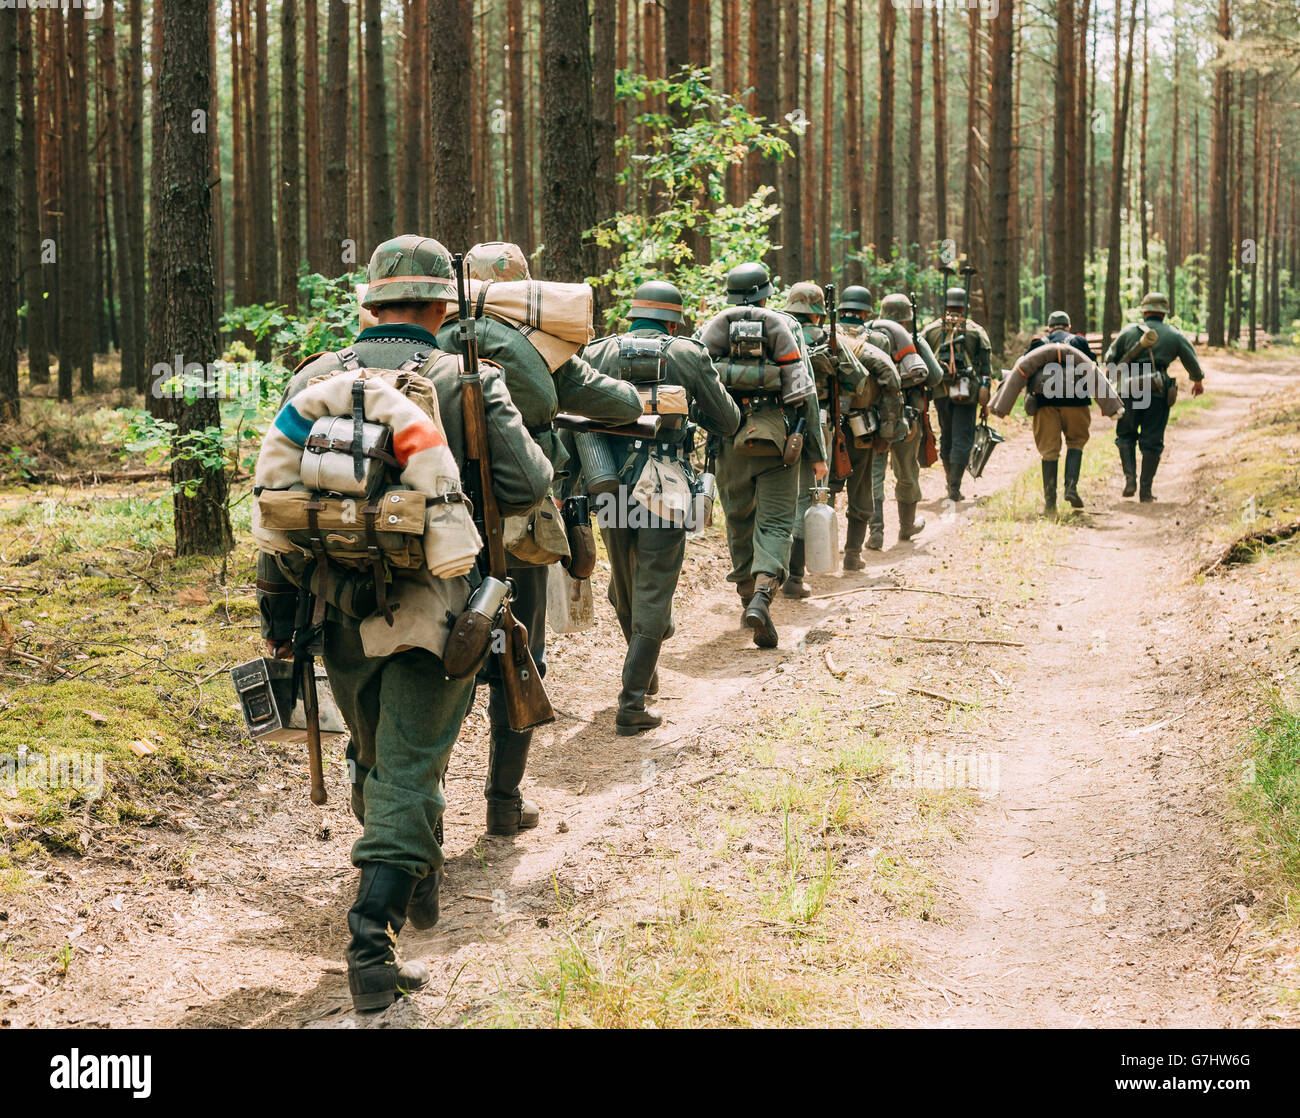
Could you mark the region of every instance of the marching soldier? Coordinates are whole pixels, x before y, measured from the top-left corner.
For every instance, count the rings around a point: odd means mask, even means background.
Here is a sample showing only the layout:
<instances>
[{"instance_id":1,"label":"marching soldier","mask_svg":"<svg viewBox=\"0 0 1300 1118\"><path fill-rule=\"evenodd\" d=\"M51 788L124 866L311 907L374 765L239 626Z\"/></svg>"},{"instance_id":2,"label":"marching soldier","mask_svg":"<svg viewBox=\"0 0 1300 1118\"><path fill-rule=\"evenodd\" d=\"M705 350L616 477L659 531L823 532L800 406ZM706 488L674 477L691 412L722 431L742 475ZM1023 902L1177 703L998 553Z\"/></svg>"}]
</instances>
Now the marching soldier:
<instances>
[{"instance_id":1,"label":"marching soldier","mask_svg":"<svg viewBox=\"0 0 1300 1118\"><path fill-rule=\"evenodd\" d=\"M889 294L882 300L878 319L872 325L887 332L893 339L900 329L906 337L898 336L891 344L888 353L898 366L907 406L915 417L909 437L890 445L888 461L883 453L874 455L872 483L874 509L868 548L878 551L883 545L883 518L885 473L887 462L892 465L895 478L895 493L899 514L898 540L903 543L922 532L926 521L915 512L922 495L919 479L920 457L923 440L923 417L928 405L928 393L941 383L943 372L925 339L913 334L914 312L910 298L904 293ZM914 357L920 357L921 367L917 366Z\"/></svg>"},{"instance_id":2,"label":"marching soldier","mask_svg":"<svg viewBox=\"0 0 1300 1118\"><path fill-rule=\"evenodd\" d=\"M347 756L355 773L351 804L364 830L350 854L361 875L357 897L347 917L352 938L347 951L349 985L357 1010L378 1010L430 981L424 965L396 961L394 939L408 919L418 928L432 927L438 919L438 894L444 860L439 838L445 802L440 789L452 748L473 699L474 681L447 679L440 656L416 642L432 638L413 630L406 650L378 658L366 656L357 620L343 611L350 574L331 563L328 584L332 588L323 626L324 660L333 695L352 735ZM299 367L285 391L289 401L316 375L338 371L353 354L361 367L396 369L412 358L439 355L436 335L456 294L449 255L438 241L409 234L381 244L371 258L365 303L379 323L362 331L348 350L314 355ZM492 486L503 513L523 513L546 495L551 479L551 465L528 433L502 379L489 372L483 375L482 388L493 455ZM273 556L259 554L257 584L262 633L270 656L291 657L297 589ZM447 362L429 368L449 449L461 470L466 465L458 362ZM299 586L312 580L305 561L293 574Z\"/></svg>"},{"instance_id":3,"label":"marching soldier","mask_svg":"<svg viewBox=\"0 0 1300 1118\"><path fill-rule=\"evenodd\" d=\"M1175 360L1181 360L1192 382L1191 395L1198 396L1204 392L1204 377L1191 344L1182 333L1164 321L1170 310L1167 295L1152 291L1144 297L1140 307L1144 322L1126 327L1114 340L1106 354L1107 367L1128 365L1119 370L1120 394L1125 404L1125 412L1117 422L1115 439L1125 476L1123 496L1130 497L1138 490L1137 467L1137 449L1142 451L1140 502L1153 502L1152 485L1162 454L1170 407L1177 394L1177 382L1168 370ZM1143 345L1147 331L1155 332L1155 341L1148 347Z\"/></svg>"},{"instance_id":4,"label":"marching soldier","mask_svg":"<svg viewBox=\"0 0 1300 1118\"><path fill-rule=\"evenodd\" d=\"M1042 474L1046 515L1055 516L1059 462L1062 439L1066 447L1064 497L1072 507L1083 508L1083 503L1077 489L1082 465L1083 451L1090 434L1090 398L1086 383L1068 383L1064 375L1044 378L1042 391L1034 394L1032 423L1035 443L1042 459ZM1072 333L1069 314L1057 309L1049 314L1047 335L1030 340L1027 352L1047 343L1068 344L1090 360L1096 361L1085 336Z\"/></svg>"},{"instance_id":5,"label":"marching soldier","mask_svg":"<svg viewBox=\"0 0 1300 1118\"><path fill-rule=\"evenodd\" d=\"M671 633L672 602L685 555L686 524L650 514L633 496L634 487L649 459L674 465L690 478L691 431L685 423L663 420L658 441L608 439L621 482L598 521L612 567L608 593L627 643L615 724L618 735L628 736L655 728L663 721L659 712L647 705L647 696L658 689L654 686L661 644ZM600 372L626 380L638 380L639 366L652 368L646 381L655 385L656 396L672 385L684 389L690 416L710 434L730 438L741 421L737 405L724 390L707 352L700 342L678 335L683 318L682 293L671 283L652 280L639 286L632 299L629 331L599 340L586 347L584 355Z\"/></svg>"},{"instance_id":6,"label":"marching soldier","mask_svg":"<svg viewBox=\"0 0 1300 1118\"><path fill-rule=\"evenodd\" d=\"M840 348L838 370L834 366L828 343L829 333L821 324L826 313L825 295L821 287L811 281L793 284L787 293L784 310L799 323L812 362L820 411L829 423L831 391L839 392L841 396L861 394L866 385L866 373L847 343ZM782 589L783 595L790 598L807 598L811 592L804 580L805 562L804 515L810 503L810 492L814 482L811 463L806 449L801 459L793 540L787 578Z\"/></svg>"},{"instance_id":7,"label":"marching soldier","mask_svg":"<svg viewBox=\"0 0 1300 1118\"><path fill-rule=\"evenodd\" d=\"M765 306L774 289L766 268L759 262L737 265L728 273L726 298L730 306L704 325L699 335L718 368L722 382L739 406L743 420L734 440L720 439L717 478L725 515L732 570L728 577L744 603L742 622L753 631L756 646L776 648L779 636L770 616L770 602L786 577L798 500L799 458L806 451L816 480L828 473L815 389L794 320Z\"/></svg>"},{"instance_id":8,"label":"marching soldier","mask_svg":"<svg viewBox=\"0 0 1300 1118\"><path fill-rule=\"evenodd\" d=\"M552 425L558 410L613 424L627 423L641 416L641 401L634 387L604 376L576 355L552 372L537 350L513 324L487 316L481 317L476 328L479 356L502 366L509 393L529 432L550 461L556 478L564 478L568 456ZM488 686L489 758L485 789L487 834L505 836L538 826L539 807L520 793L533 731L511 731L495 658L491 658L483 673ZM510 578L514 585L513 612L528 630L530 651L544 678L548 567L508 554ZM523 250L507 241L476 244L466 256L467 271L474 280L506 282L530 278ZM459 352L460 342L454 321L439 331L438 346L448 352ZM556 516L550 496L543 499L552 505L546 515Z\"/></svg>"},{"instance_id":9,"label":"marching soldier","mask_svg":"<svg viewBox=\"0 0 1300 1118\"><path fill-rule=\"evenodd\" d=\"M962 501L961 481L971 453L982 386L986 388L992 376L991 345L986 330L967 315L967 291L954 285L946 290L944 316L927 325L921 332L943 370L943 379L935 397L935 407L940 427L940 458L945 470L949 500Z\"/></svg>"},{"instance_id":10,"label":"marching soldier","mask_svg":"<svg viewBox=\"0 0 1300 1118\"><path fill-rule=\"evenodd\" d=\"M870 530L871 536L867 546L876 551L883 547L883 470L895 438L877 436L869 446L859 447L857 439L849 439L849 450L852 472L843 484L847 498L847 527L843 564L845 571L863 570L861 550ZM886 336L870 328L863 319L873 307L869 291L860 285L850 285L844 289L839 305L839 323L842 331L855 344L855 354L886 397L896 404L902 399L897 368L886 349L891 343ZM873 494L875 460L881 461L880 494L878 498ZM889 426L898 426L895 419Z\"/></svg>"}]
</instances>

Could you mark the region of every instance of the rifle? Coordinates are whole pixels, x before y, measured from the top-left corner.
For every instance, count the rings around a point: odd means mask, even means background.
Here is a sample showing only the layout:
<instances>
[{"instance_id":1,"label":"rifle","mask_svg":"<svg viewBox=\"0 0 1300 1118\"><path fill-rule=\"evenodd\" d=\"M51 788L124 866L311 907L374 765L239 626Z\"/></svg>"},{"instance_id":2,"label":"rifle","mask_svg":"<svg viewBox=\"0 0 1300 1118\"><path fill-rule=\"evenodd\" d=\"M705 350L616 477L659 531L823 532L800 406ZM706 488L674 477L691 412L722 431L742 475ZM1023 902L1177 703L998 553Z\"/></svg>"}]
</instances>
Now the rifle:
<instances>
[{"instance_id":1,"label":"rifle","mask_svg":"<svg viewBox=\"0 0 1300 1118\"><path fill-rule=\"evenodd\" d=\"M831 442L828 466L830 480L837 482L846 478L852 473L852 465L843 428L840 401L839 367L840 355L837 329L838 325L835 283L826 284L824 291L829 329L829 345L834 367L829 386Z\"/></svg>"},{"instance_id":2,"label":"rifle","mask_svg":"<svg viewBox=\"0 0 1300 1118\"><path fill-rule=\"evenodd\" d=\"M314 596L309 588L305 587L299 591L293 638L293 670L297 687L301 688L307 732L309 773L311 786L310 797L312 803L318 805L326 804L328 797L324 784L320 723L314 660L314 645L319 634L319 628L310 622L314 609Z\"/></svg>"},{"instance_id":3,"label":"rifle","mask_svg":"<svg viewBox=\"0 0 1300 1118\"><path fill-rule=\"evenodd\" d=\"M501 519L493 487L486 415L479 365L475 319L471 316L462 254L452 257L457 285L460 347L463 358L463 370L460 376L466 457L477 464L477 483L481 525L486 544L490 577L509 583ZM511 730L519 732L554 721L555 715L528 645L528 629L513 616L508 594L501 607L499 636L494 632L493 649Z\"/></svg>"},{"instance_id":4,"label":"rifle","mask_svg":"<svg viewBox=\"0 0 1300 1118\"><path fill-rule=\"evenodd\" d=\"M927 468L939 460L939 449L931 425L929 415L930 391L926 388L923 392L923 408L921 413L922 429L922 445L919 449L919 461L922 466ZM914 293L909 293L909 299L912 305L911 332L913 347L920 353L916 322L916 299Z\"/></svg>"}]
</instances>

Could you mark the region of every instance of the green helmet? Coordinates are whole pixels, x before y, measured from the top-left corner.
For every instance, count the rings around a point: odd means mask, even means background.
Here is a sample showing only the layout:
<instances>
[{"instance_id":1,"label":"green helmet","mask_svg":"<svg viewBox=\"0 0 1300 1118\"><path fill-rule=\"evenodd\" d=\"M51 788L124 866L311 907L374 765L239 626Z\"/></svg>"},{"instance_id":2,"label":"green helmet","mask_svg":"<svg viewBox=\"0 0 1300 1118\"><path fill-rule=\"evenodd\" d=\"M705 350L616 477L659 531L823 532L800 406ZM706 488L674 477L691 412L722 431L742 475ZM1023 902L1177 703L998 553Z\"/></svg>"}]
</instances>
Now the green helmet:
<instances>
[{"instance_id":1,"label":"green helmet","mask_svg":"<svg viewBox=\"0 0 1300 1118\"><path fill-rule=\"evenodd\" d=\"M955 286L946 289L945 298L945 309L964 309L966 305L966 293L964 288Z\"/></svg>"},{"instance_id":2,"label":"green helmet","mask_svg":"<svg viewBox=\"0 0 1300 1118\"><path fill-rule=\"evenodd\" d=\"M859 285L850 285L843 290L839 303L839 309L846 311L853 311L870 312L873 306L870 293L867 288Z\"/></svg>"},{"instance_id":3,"label":"green helmet","mask_svg":"<svg viewBox=\"0 0 1300 1118\"><path fill-rule=\"evenodd\" d=\"M734 267L728 273L726 283L726 300L730 305L749 305L759 303L772 295L774 291L767 268L761 262L749 262Z\"/></svg>"},{"instance_id":4,"label":"green helmet","mask_svg":"<svg viewBox=\"0 0 1300 1118\"><path fill-rule=\"evenodd\" d=\"M512 242L482 242L473 246L465 256L465 267L469 278L485 281L508 282L531 279L527 259L520 247Z\"/></svg>"},{"instance_id":5,"label":"green helmet","mask_svg":"<svg viewBox=\"0 0 1300 1118\"><path fill-rule=\"evenodd\" d=\"M900 293L894 293L884 297L880 305L879 318L905 324L913 318L913 307L908 295Z\"/></svg>"},{"instance_id":6,"label":"green helmet","mask_svg":"<svg viewBox=\"0 0 1300 1118\"><path fill-rule=\"evenodd\" d=\"M631 318L656 320L673 323L683 323L683 298L678 288L670 282L659 280L653 280L642 284L637 288L631 301Z\"/></svg>"},{"instance_id":7,"label":"green helmet","mask_svg":"<svg viewBox=\"0 0 1300 1118\"><path fill-rule=\"evenodd\" d=\"M824 292L817 284L807 281L794 284L787 292L784 309L789 314L825 315L826 311Z\"/></svg>"},{"instance_id":8,"label":"green helmet","mask_svg":"<svg viewBox=\"0 0 1300 1118\"><path fill-rule=\"evenodd\" d=\"M450 256L445 247L436 240L409 234L386 241L376 248L369 262L367 286L362 305L371 308L387 303L454 301L457 297Z\"/></svg>"},{"instance_id":9,"label":"green helmet","mask_svg":"<svg viewBox=\"0 0 1300 1118\"><path fill-rule=\"evenodd\" d=\"M1170 314L1169 300L1165 294L1158 292L1149 292L1143 298L1139 309L1144 313L1155 313L1166 315Z\"/></svg>"},{"instance_id":10,"label":"green helmet","mask_svg":"<svg viewBox=\"0 0 1300 1118\"><path fill-rule=\"evenodd\" d=\"M1055 310L1049 316L1047 322L1049 328L1057 327L1069 329L1071 325L1071 321L1068 313L1062 310Z\"/></svg>"}]
</instances>

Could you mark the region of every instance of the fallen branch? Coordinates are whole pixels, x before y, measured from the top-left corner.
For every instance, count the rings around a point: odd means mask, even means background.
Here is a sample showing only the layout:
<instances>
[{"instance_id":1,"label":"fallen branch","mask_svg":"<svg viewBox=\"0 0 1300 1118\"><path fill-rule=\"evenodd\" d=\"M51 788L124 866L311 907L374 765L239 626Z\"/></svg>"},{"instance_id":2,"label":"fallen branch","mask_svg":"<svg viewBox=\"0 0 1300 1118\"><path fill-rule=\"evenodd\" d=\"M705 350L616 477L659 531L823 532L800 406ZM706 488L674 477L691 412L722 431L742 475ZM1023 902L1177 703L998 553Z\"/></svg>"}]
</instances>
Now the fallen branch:
<instances>
[{"instance_id":1,"label":"fallen branch","mask_svg":"<svg viewBox=\"0 0 1300 1118\"><path fill-rule=\"evenodd\" d=\"M900 633L889 633L877 632L872 634L883 639L906 639L928 643L948 643L966 645L987 645L1013 647L1024 647L1023 642L990 638L955 638L915 635Z\"/></svg>"},{"instance_id":2,"label":"fallen branch","mask_svg":"<svg viewBox=\"0 0 1300 1118\"><path fill-rule=\"evenodd\" d=\"M813 595L805 600L812 601L833 599L860 593L873 592L904 592L926 594L961 599L981 601L987 600L984 596L955 593L929 588L890 585L892 586L868 586L855 589L824 594Z\"/></svg>"},{"instance_id":3,"label":"fallen branch","mask_svg":"<svg viewBox=\"0 0 1300 1118\"><path fill-rule=\"evenodd\" d=\"M1236 538L1214 558L1198 567L1196 573L1204 575L1210 574L1220 567L1233 566L1252 561L1262 548L1285 541L1300 532L1300 519L1289 523L1255 530Z\"/></svg>"},{"instance_id":4,"label":"fallen branch","mask_svg":"<svg viewBox=\"0 0 1300 1118\"><path fill-rule=\"evenodd\" d=\"M973 706L977 700L951 696L946 694L914 686L909 686L908 691L926 697L956 705Z\"/></svg>"},{"instance_id":5,"label":"fallen branch","mask_svg":"<svg viewBox=\"0 0 1300 1118\"><path fill-rule=\"evenodd\" d=\"M838 668L833 659L829 648L824 650L824 661L829 672L836 678L842 680L847 675L846 670Z\"/></svg>"}]
</instances>

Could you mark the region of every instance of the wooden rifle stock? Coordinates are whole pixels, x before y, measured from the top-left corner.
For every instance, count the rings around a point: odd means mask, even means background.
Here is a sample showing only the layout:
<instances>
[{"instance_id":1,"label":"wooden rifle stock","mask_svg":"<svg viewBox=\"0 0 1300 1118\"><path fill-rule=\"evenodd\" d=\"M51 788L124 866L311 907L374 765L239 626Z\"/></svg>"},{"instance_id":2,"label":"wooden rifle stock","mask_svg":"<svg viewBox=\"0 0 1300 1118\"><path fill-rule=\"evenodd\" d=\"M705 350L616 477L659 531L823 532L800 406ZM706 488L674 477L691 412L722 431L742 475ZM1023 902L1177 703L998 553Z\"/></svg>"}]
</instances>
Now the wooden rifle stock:
<instances>
[{"instance_id":1,"label":"wooden rifle stock","mask_svg":"<svg viewBox=\"0 0 1300 1118\"><path fill-rule=\"evenodd\" d=\"M829 476L832 481L841 481L852 473L852 464L843 427L840 403L839 369L840 355L838 332L838 320L835 284L826 284L824 291L829 329L829 345L834 367L829 386L829 410L831 434L831 445L829 449Z\"/></svg>"},{"instance_id":2,"label":"wooden rifle stock","mask_svg":"<svg viewBox=\"0 0 1300 1118\"><path fill-rule=\"evenodd\" d=\"M467 459L477 462L478 472L479 504L491 576L507 583L508 578L501 518L493 487L485 405L479 371L475 321L470 314L462 255L457 254L453 259L457 285L459 312L459 333L464 365L460 379L464 428ZM492 642L511 730L519 732L554 721L555 715L528 645L528 629L514 617L508 597L503 606L500 623L503 639Z\"/></svg>"},{"instance_id":3,"label":"wooden rifle stock","mask_svg":"<svg viewBox=\"0 0 1300 1118\"><path fill-rule=\"evenodd\" d=\"M314 610L314 596L308 588L300 589L294 635L294 671L301 688L307 732L308 757L311 803L321 806L329 800L324 782L322 748L320 730L319 709L312 644L316 636L316 629L309 624Z\"/></svg>"}]
</instances>

